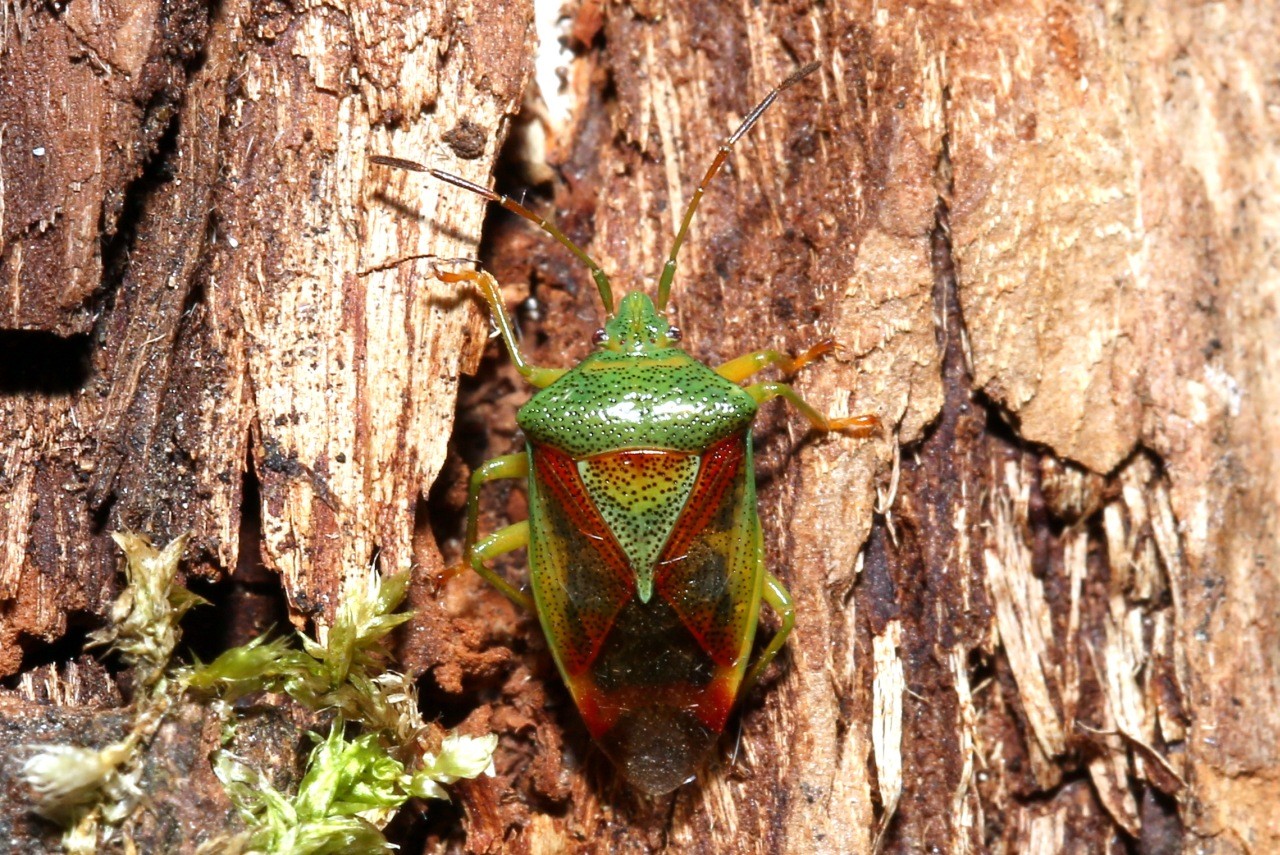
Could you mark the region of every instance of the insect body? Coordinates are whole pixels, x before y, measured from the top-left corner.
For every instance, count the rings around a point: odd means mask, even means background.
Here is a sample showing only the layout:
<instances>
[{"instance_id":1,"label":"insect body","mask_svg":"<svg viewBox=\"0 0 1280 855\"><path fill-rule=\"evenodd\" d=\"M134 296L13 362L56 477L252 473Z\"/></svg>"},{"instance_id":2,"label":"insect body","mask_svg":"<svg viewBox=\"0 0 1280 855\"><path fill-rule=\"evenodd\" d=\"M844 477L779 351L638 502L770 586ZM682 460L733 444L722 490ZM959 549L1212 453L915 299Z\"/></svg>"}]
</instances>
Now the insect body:
<instances>
[{"instance_id":1,"label":"insect body","mask_svg":"<svg viewBox=\"0 0 1280 855\"><path fill-rule=\"evenodd\" d=\"M675 347L680 335L663 317L680 248L702 194L734 145L779 94L817 66L809 66L786 80L758 105L721 147L688 206L659 283L657 303L640 291L627 294L615 308L608 279L600 267L554 226L514 201L451 175L393 158L374 158L382 164L429 171L439 179L472 190L537 223L589 266L608 314L594 353L569 370L530 366L518 347L496 280L483 271L440 272L446 281L475 283L484 297L519 372L540 389L516 416L528 442L525 452L492 459L473 472L470 484L466 554L470 565L514 602L536 611L561 674L592 736L636 788L653 795L667 793L691 779L724 727L733 707L781 648L795 621L787 590L766 568L755 495L751 427L759 404L775 397L788 398L818 429L870 434L879 422L872 416L828 420L783 383L767 382L742 387L738 383L771 364L793 372L835 346L825 341L795 359L773 350L756 351L712 369ZM483 483L500 478L527 478L530 517L477 541L478 497ZM527 546L532 595L514 587L485 563L493 557ZM781 627L753 664L749 662L762 600L781 614Z\"/></svg>"}]
</instances>

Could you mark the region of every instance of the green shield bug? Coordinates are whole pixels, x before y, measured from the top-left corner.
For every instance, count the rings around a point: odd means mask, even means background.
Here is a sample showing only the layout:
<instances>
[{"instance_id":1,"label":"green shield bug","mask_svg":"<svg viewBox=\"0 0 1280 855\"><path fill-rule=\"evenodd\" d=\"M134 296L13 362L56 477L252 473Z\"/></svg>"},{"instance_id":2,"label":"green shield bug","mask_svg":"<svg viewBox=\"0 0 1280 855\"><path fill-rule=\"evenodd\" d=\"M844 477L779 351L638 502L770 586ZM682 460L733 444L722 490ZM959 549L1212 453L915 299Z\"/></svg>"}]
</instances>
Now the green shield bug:
<instances>
[{"instance_id":1,"label":"green shield bug","mask_svg":"<svg viewBox=\"0 0 1280 855\"><path fill-rule=\"evenodd\" d=\"M828 340L793 358L774 350L756 350L712 369L676 347L680 333L664 319L678 254L702 196L738 141L782 92L818 67L813 63L789 77L766 96L723 143L688 204L658 283L656 302L640 290L629 293L615 306L608 276L558 228L514 200L455 176L398 158L374 157L382 165L417 170L482 196L537 224L588 266L608 315L593 353L571 369L535 367L522 355L497 282L485 271L438 272L442 279L478 287L518 371L539 390L520 410L516 418L526 437L526 451L492 459L475 470L470 478L465 555L472 568L518 605L536 611L557 665L593 738L636 788L651 795L666 794L690 780L723 730L736 701L746 693L784 644L796 617L785 587L767 570L755 495L751 426L760 403L785 397L818 429L869 436L879 423L873 415L828 420L783 382L739 383L770 365L792 373L835 347ZM529 517L478 540L479 491L486 482L507 478L527 479ZM528 548L531 593L518 589L485 563L519 548ZM781 616L780 628L753 663L749 663L762 600Z\"/></svg>"}]
</instances>

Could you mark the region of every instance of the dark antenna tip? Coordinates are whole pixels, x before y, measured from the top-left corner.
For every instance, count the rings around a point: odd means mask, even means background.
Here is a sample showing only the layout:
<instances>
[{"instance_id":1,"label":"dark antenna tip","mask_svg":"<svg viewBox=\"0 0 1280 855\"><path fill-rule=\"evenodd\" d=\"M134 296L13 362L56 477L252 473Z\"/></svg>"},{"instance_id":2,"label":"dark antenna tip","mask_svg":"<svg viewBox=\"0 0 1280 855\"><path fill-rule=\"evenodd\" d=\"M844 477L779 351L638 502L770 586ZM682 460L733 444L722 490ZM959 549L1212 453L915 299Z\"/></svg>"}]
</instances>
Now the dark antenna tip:
<instances>
[{"instance_id":1,"label":"dark antenna tip","mask_svg":"<svg viewBox=\"0 0 1280 855\"><path fill-rule=\"evenodd\" d=\"M411 160L388 156L380 155L371 155L369 159L373 163L384 166L418 172L430 172L431 170L423 164Z\"/></svg>"},{"instance_id":2,"label":"dark antenna tip","mask_svg":"<svg viewBox=\"0 0 1280 855\"><path fill-rule=\"evenodd\" d=\"M814 61L794 72L767 94L746 116L735 131L724 141L687 206L680 226L676 233L669 256L659 279L656 307L664 311L668 302L676 268L676 258L690 227L695 212L703 195L712 179L724 164L732 148L739 140L757 121L782 92L819 68L820 62Z\"/></svg>"},{"instance_id":3,"label":"dark antenna tip","mask_svg":"<svg viewBox=\"0 0 1280 855\"><path fill-rule=\"evenodd\" d=\"M795 72L791 75L778 86L779 91L787 88L815 71L820 67L821 63L816 60L806 65Z\"/></svg>"}]
</instances>

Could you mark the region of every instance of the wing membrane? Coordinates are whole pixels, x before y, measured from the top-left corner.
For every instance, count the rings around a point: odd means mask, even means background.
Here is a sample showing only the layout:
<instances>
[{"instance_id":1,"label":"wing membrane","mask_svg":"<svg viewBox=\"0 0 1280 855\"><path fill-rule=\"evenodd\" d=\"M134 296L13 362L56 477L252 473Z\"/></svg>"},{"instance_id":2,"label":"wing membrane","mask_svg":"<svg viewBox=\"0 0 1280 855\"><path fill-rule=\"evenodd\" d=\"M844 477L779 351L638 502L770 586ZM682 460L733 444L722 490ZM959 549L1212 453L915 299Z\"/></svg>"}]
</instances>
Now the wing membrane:
<instances>
[{"instance_id":1,"label":"wing membrane","mask_svg":"<svg viewBox=\"0 0 1280 855\"><path fill-rule=\"evenodd\" d=\"M634 595L634 579L628 560L584 489L575 461L564 453L545 446L533 446L534 475L530 505L532 585L548 640L570 676L580 674L594 661L622 606Z\"/></svg>"},{"instance_id":2,"label":"wing membrane","mask_svg":"<svg viewBox=\"0 0 1280 855\"><path fill-rule=\"evenodd\" d=\"M722 440L704 453L699 475L683 513L663 551L655 573L655 587L660 596L668 602L714 662L720 666L736 666L749 640L746 636L752 616L759 576L758 560L754 548L755 528L758 524L754 512L754 485L750 483L748 462L750 451L745 433Z\"/></svg>"}]
</instances>

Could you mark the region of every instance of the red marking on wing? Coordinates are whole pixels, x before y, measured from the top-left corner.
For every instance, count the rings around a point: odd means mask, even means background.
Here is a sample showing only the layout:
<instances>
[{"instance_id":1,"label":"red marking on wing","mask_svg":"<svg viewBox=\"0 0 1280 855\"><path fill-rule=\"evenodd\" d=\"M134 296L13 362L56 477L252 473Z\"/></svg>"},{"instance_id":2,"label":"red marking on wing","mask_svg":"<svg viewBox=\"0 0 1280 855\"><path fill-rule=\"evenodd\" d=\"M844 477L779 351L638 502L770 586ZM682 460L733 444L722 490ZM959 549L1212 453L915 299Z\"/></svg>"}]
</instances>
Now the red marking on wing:
<instances>
[{"instance_id":1,"label":"red marking on wing","mask_svg":"<svg viewBox=\"0 0 1280 855\"><path fill-rule=\"evenodd\" d=\"M718 553L724 583L717 587L722 596L714 599L707 596L705 569L689 552L698 539L721 528L727 502L732 502L731 491L741 470L745 455L745 433L723 439L704 453L698 478L658 563L655 574L655 589L672 607L709 656L720 666L734 665L740 651L741 639L725 625L724 615L719 612L720 600L732 590L735 580L728 576L732 571L727 550ZM703 547L703 556L716 551Z\"/></svg>"},{"instance_id":2,"label":"red marking on wing","mask_svg":"<svg viewBox=\"0 0 1280 855\"><path fill-rule=\"evenodd\" d=\"M594 551L594 556L566 555L565 574L584 573L590 578L575 577L572 593L566 578L564 591L567 606L572 610L572 622L580 631L568 631L554 641L560 649L564 663L570 674L580 674L593 663L621 608L634 593L634 578L626 556L585 491L575 461L568 455L547 446L535 446L533 457L535 473L545 501L552 502L587 542L585 548ZM591 595L574 597L580 587ZM593 567L600 567L605 572L592 574ZM599 562L589 561L590 557L600 558Z\"/></svg>"}]
</instances>

